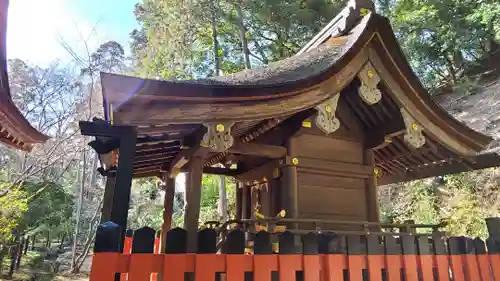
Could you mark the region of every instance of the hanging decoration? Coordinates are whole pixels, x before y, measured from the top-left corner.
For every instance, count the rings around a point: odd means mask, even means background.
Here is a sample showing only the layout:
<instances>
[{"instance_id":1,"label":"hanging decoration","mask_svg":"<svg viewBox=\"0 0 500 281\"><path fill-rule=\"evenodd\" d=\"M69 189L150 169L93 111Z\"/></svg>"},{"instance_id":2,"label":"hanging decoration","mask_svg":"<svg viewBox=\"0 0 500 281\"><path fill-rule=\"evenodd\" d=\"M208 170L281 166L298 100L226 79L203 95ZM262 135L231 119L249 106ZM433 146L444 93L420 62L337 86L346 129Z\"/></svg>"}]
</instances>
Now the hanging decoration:
<instances>
[{"instance_id":1,"label":"hanging decoration","mask_svg":"<svg viewBox=\"0 0 500 281\"><path fill-rule=\"evenodd\" d=\"M382 93L378 88L378 83L380 82L380 78L378 74L370 62L367 62L358 75L358 77L361 83L360 87L358 88L358 92L361 99L366 103L370 105L374 105L380 101L382 97Z\"/></svg>"},{"instance_id":2,"label":"hanging decoration","mask_svg":"<svg viewBox=\"0 0 500 281\"><path fill-rule=\"evenodd\" d=\"M406 128L406 132L404 136L404 140L411 148L416 149L421 148L425 144L426 140L423 134L423 127L419 124L416 121L407 111L406 109L402 108L400 109Z\"/></svg>"},{"instance_id":3,"label":"hanging decoration","mask_svg":"<svg viewBox=\"0 0 500 281\"><path fill-rule=\"evenodd\" d=\"M337 108L338 102L340 96L339 92L332 97L321 104L317 105L316 108L318 110L316 118L316 126L320 129L327 134L330 134L336 131L340 126L340 122L338 118L336 118L335 113Z\"/></svg>"},{"instance_id":4,"label":"hanging decoration","mask_svg":"<svg viewBox=\"0 0 500 281\"><path fill-rule=\"evenodd\" d=\"M202 123L207 129L207 133L203 137L201 144L202 146L211 148L214 152L223 152L230 148L234 144L234 139L231 133L231 128L234 124L234 122L230 121L228 122L206 123Z\"/></svg>"}]
</instances>

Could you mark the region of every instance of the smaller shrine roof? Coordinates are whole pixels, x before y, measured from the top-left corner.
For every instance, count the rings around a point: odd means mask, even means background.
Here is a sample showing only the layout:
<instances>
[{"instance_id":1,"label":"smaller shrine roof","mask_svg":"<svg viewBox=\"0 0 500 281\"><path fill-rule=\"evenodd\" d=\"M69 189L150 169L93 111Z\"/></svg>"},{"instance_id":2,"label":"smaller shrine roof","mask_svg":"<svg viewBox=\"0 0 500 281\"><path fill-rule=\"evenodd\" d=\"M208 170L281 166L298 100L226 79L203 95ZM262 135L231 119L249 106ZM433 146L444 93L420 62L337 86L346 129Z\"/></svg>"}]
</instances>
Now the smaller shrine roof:
<instances>
[{"instance_id":1,"label":"smaller shrine roof","mask_svg":"<svg viewBox=\"0 0 500 281\"><path fill-rule=\"evenodd\" d=\"M0 142L14 148L29 151L35 143L43 143L49 138L33 128L12 101L8 79L6 51L7 14L9 1L7 0L0 0Z\"/></svg>"}]
</instances>

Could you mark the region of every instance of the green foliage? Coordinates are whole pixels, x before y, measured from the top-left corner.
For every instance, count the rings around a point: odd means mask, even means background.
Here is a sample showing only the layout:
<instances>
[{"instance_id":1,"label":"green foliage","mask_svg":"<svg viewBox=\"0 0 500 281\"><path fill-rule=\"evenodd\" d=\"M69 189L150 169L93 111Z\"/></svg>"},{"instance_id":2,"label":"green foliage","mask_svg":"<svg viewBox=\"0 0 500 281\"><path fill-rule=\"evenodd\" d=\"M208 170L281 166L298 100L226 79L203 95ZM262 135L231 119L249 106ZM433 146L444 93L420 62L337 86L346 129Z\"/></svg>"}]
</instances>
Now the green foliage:
<instances>
[{"instance_id":1,"label":"green foliage","mask_svg":"<svg viewBox=\"0 0 500 281\"><path fill-rule=\"evenodd\" d=\"M74 202L74 198L62 185L50 182L32 183L29 182L24 184L23 190L25 190L28 195L29 201L28 210L24 215L22 228L32 234L44 230L50 230L54 235L60 232L68 232L72 224L72 217Z\"/></svg>"},{"instance_id":2,"label":"green foliage","mask_svg":"<svg viewBox=\"0 0 500 281\"><path fill-rule=\"evenodd\" d=\"M202 181L202 195L200 209L200 216L199 221L202 222L217 220L219 220L219 216L217 208L219 197L219 181L218 176L210 175L204 175Z\"/></svg>"},{"instance_id":3,"label":"green foliage","mask_svg":"<svg viewBox=\"0 0 500 281\"><path fill-rule=\"evenodd\" d=\"M487 238L487 233L484 218L499 216L500 197L497 195L500 188L500 169L496 168L445 176L442 180L425 179L404 184L390 185L381 187L381 206L382 220L388 222L402 222L407 219L413 219L418 223L433 223L446 222L445 231L452 235L467 235L475 237Z\"/></svg>"},{"instance_id":4,"label":"green foliage","mask_svg":"<svg viewBox=\"0 0 500 281\"><path fill-rule=\"evenodd\" d=\"M25 192L17 190L13 190L15 191L10 192L4 196L0 197L0 244L4 244L4 243L12 238L12 231L17 228L23 219L23 215L28 209L27 197ZM0 183L0 190L4 190L10 186L4 183Z\"/></svg>"},{"instance_id":5,"label":"green foliage","mask_svg":"<svg viewBox=\"0 0 500 281\"><path fill-rule=\"evenodd\" d=\"M244 69L244 63L240 35L240 19L236 7L240 8L243 16L244 33L248 43L252 64L264 64L291 56L330 20L341 7L338 1L278 1L274 0L258 1L247 1L203 0L191 1L165 0L159 1L145 0L136 6L135 15L142 28L132 32L132 48L138 75L176 79L213 76L212 66L214 61L212 49L213 44L211 19L214 8L216 15L217 40L221 43L217 53L221 62L222 73L231 73Z\"/></svg>"},{"instance_id":6,"label":"green foliage","mask_svg":"<svg viewBox=\"0 0 500 281\"><path fill-rule=\"evenodd\" d=\"M4 243L12 238L12 231L15 230L19 233L24 234L32 234L46 230L50 230L56 234L60 231L68 231L71 224L71 220L73 208L73 197L60 185L48 182L46 183L37 183L25 182L20 188L10 189L11 191L0 197L0 244ZM6 190L11 188L11 183L4 182L0 184L0 190Z\"/></svg>"},{"instance_id":7,"label":"green foliage","mask_svg":"<svg viewBox=\"0 0 500 281\"><path fill-rule=\"evenodd\" d=\"M464 70L480 62L498 49L500 24L500 6L496 0L485 0L481 1L469 0L442 0L438 1L428 0L398 0L394 1L381 1L382 10L390 19L400 44L411 62L414 69L427 87L432 88L443 83L460 88L466 86L468 77L464 75Z\"/></svg>"},{"instance_id":8,"label":"green foliage","mask_svg":"<svg viewBox=\"0 0 500 281\"><path fill-rule=\"evenodd\" d=\"M136 229L144 226L148 226L154 229L160 229L163 221L163 203L161 200L160 191L157 179L149 178L143 179L135 180L132 189L132 193L128 221L128 226L133 229Z\"/></svg>"}]
</instances>

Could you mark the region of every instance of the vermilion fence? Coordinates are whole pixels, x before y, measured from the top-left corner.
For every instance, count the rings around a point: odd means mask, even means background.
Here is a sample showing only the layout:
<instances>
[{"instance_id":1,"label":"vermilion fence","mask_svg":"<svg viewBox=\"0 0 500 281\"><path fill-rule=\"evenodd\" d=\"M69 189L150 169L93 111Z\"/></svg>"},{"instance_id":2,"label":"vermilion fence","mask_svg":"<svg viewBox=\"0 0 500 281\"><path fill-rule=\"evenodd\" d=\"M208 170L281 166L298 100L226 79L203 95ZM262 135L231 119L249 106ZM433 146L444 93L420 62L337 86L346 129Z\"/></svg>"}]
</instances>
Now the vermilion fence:
<instances>
[{"instance_id":1,"label":"vermilion fence","mask_svg":"<svg viewBox=\"0 0 500 281\"><path fill-rule=\"evenodd\" d=\"M154 254L155 242L155 231L147 227L134 231L131 254L119 253L121 246L121 231L114 223L107 223L99 228L97 236L90 281L112 281L120 274L130 281L151 281L154 273L158 273L158 280L171 281L193 280L198 281L294 281L472 281L500 281L500 249L498 241L491 233L498 233L500 229L490 231L490 237L486 242L478 238L456 237L444 238L441 233L426 234L404 233L388 235L337 235L330 233L295 235L290 232L276 234L279 242L279 250L272 247L272 234L262 231L254 236L254 255L244 254L246 242L244 232L240 230L232 230L227 236L220 253L216 253L217 234L214 229L205 229L198 232L198 253L186 253L187 232L179 228L168 231L164 254ZM500 226L497 218L493 225Z\"/></svg>"}]
</instances>

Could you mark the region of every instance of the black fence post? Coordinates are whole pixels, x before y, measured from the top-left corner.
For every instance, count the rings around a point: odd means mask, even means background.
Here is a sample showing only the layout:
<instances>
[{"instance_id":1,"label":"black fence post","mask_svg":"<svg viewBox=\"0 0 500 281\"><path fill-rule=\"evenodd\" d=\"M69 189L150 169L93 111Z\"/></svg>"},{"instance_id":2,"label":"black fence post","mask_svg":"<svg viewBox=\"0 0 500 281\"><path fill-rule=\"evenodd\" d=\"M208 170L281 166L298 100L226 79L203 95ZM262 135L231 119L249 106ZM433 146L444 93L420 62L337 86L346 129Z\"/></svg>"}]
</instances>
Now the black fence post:
<instances>
[{"instance_id":1,"label":"black fence post","mask_svg":"<svg viewBox=\"0 0 500 281\"><path fill-rule=\"evenodd\" d=\"M134 233L133 238L132 249L132 253L154 253L155 232L152 228L148 227L143 227L139 229L137 229Z\"/></svg>"},{"instance_id":2,"label":"black fence post","mask_svg":"<svg viewBox=\"0 0 500 281\"><path fill-rule=\"evenodd\" d=\"M177 254L186 253L187 251L187 231L181 228L176 227L172 229L167 232L167 236L165 248L165 253L170 254Z\"/></svg>"},{"instance_id":3,"label":"black fence post","mask_svg":"<svg viewBox=\"0 0 500 281\"><path fill-rule=\"evenodd\" d=\"M95 241L94 248L94 252L120 252L121 244L120 246L121 240L121 229L119 225L113 222L109 221L102 224L97 228Z\"/></svg>"},{"instance_id":4,"label":"black fence post","mask_svg":"<svg viewBox=\"0 0 500 281\"><path fill-rule=\"evenodd\" d=\"M492 218L487 218L485 219L489 236L486 241L487 246L488 248L488 252L492 254L496 254L500 253L500 218L496 217L490 217Z\"/></svg>"},{"instance_id":5,"label":"black fence post","mask_svg":"<svg viewBox=\"0 0 500 281\"><path fill-rule=\"evenodd\" d=\"M319 252L318 240L318 236L314 233L310 232L302 236L302 250L303 254L310 255L317 255Z\"/></svg>"},{"instance_id":6,"label":"black fence post","mask_svg":"<svg viewBox=\"0 0 500 281\"><path fill-rule=\"evenodd\" d=\"M245 251L245 246L246 248L245 241L245 233L240 229L235 229L230 231L226 237L226 241L225 239L222 249L222 252L226 254L243 254Z\"/></svg>"},{"instance_id":7,"label":"black fence post","mask_svg":"<svg viewBox=\"0 0 500 281\"><path fill-rule=\"evenodd\" d=\"M254 254L272 254L273 250L272 249L271 239L270 234L266 231L260 231L255 235L254 242Z\"/></svg>"},{"instance_id":8,"label":"black fence post","mask_svg":"<svg viewBox=\"0 0 500 281\"><path fill-rule=\"evenodd\" d=\"M217 234L215 230L215 229L210 228L206 228L199 231L198 232L198 249L197 253L202 253L207 254L216 253L217 251Z\"/></svg>"},{"instance_id":9,"label":"black fence post","mask_svg":"<svg viewBox=\"0 0 500 281\"><path fill-rule=\"evenodd\" d=\"M122 248L122 231L121 227L117 224L110 221L108 221L100 225L97 229L95 241L94 246L94 253L113 252L119 253ZM114 281L120 281L120 274L115 272Z\"/></svg>"},{"instance_id":10,"label":"black fence post","mask_svg":"<svg viewBox=\"0 0 500 281\"><path fill-rule=\"evenodd\" d=\"M297 252L295 247L295 243L294 234L293 234L289 231L285 231L279 235L279 254L296 254Z\"/></svg>"}]
</instances>

